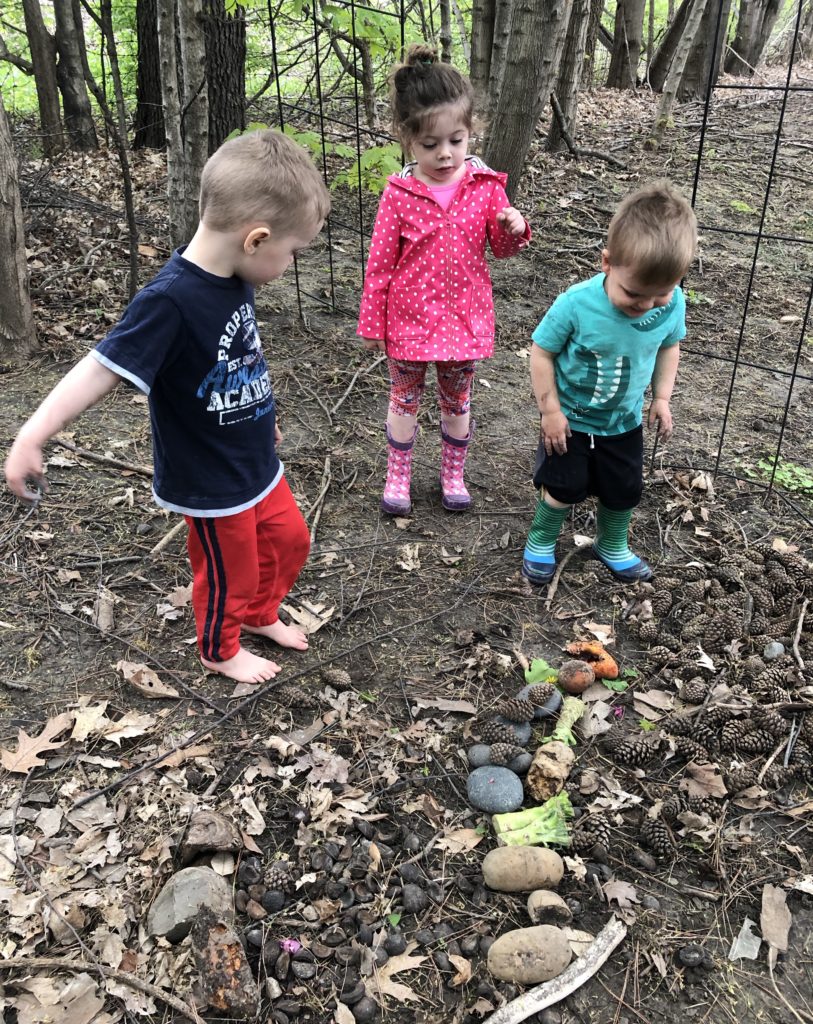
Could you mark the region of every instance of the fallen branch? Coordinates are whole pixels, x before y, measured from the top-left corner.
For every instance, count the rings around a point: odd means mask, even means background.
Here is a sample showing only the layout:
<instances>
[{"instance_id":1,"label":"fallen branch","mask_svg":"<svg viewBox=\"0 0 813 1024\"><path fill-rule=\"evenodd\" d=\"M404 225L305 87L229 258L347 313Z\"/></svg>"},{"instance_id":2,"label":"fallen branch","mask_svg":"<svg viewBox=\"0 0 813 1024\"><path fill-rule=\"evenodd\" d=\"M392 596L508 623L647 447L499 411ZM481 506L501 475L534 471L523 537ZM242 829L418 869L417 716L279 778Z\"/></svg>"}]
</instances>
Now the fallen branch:
<instances>
[{"instance_id":1,"label":"fallen branch","mask_svg":"<svg viewBox=\"0 0 813 1024\"><path fill-rule=\"evenodd\" d=\"M799 649L799 644L805 618L810 599L806 598L803 603L797 624L792 647L793 653L798 665L801 670L805 670L805 663L801 656Z\"/></svg>"},{"instance_id":2,"label":"fallen branch","mask_svg":"<svg viewBox=\"0 0 813 1024\"><path fill-rule=\"evenodd\" d=\"M485 1024L518 1024L532 1015L562 1000L577 990L597 973L627 934L626 924L614 917L602 930L584 954L575 961L560 975L531 989L502 1007L486 1019Z\"/></svg>"},{"instance_id":3,"label":"fallen branch","mask_svg":"<svg viewBox=\"0 0 813 1024\"><path fill-rule=\"evenodd\" d=\"M551 93L550 102L562 136L572 156L577 160L587 157L592 157L602 160L620 168L626 170L627 166L624 162L610 154L603 151L591 148L577 147L570 133L559 101L555 93Z\"/></svg>"},{"instance_id":4,"label":"fallen branch","mask_svg":"<svg viewBox=\"0 0 813 1024\"><path fill-rule=\"evenodd\" d=\"M110 456L100 455L78 447L70 442L57 438L52 438L53 443L72 452L85 459L131 472L150 478L153 476L153 468L130 463L116 459Z\"/></svg>"},{"instance_id":5,"label":"fallen branch","mask_svg":"<svg viewBox=\"0 0 813 1024\"><path fill-rule=\"evenodd\" d=\"M344 393L334 405L330 411L331 416L335 414L350 394L359 376L363 375L369 372L385 361L387 357L383 354L375 359L372 363L364 367L359 368L354 374Z\"/></svg>"},{"instance_id":6,"label":"fallen branch","mask_svg":"<svg viewBox=\"0 0 813 1024\"><path fill-rule=\"evenodd\" d=\"M164 550L168 545L182 530L186 524L185 519L181 518L179 522L174 525L154 546L150 552L150 556L154 557Z\"/></svg>"},{"instance_id":7,"label":"fallen branch","mask_svg":"<svg viewBox=\"0 0 813 1024\"><path fill-rule=\"evenodd\" d=\"M0 960L0 969L49 967L80 972L98 972L164 1003L198 1024L206 1024L195 1009L175 996L129 973L102 965L57 958L27 957Z\"/></svg>"},{"instance_id":8,"label":"fallen branch","mask_svg":"<svg viewBox=\"0 0 813 1024\"><path fill-rule=\"evenodd\" d=\"M331 465L331 460L330 455L326 455L325 459L320 490L316 498L308 510L307 516L313 516L310 526L310 532L311 546L314 543L317 529L326 497L332 480Z\"/></svg>"},{"instance_id":9,"label":"fallen branch","mask_svg":"<svg viewBox=\"0 0 813 1024\"><path fill-rule=\"evenodd\" d=\"M557 590L563 569L576 552L581 549L573 547L565 556L559 564L549 587L545 603L545 610L549 611L552 605L553 600Z\"/></svg>"}]
</instances>

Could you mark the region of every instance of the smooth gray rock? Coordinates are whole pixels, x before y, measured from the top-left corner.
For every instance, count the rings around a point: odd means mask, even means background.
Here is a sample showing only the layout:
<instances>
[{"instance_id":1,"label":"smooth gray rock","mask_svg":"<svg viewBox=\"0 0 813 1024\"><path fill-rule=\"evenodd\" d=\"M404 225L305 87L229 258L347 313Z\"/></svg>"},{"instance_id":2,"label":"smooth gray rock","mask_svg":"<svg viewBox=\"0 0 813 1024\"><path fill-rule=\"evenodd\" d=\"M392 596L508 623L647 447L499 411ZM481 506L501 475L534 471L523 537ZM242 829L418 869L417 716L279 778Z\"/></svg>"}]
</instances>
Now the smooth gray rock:
<instances>
[{"instance_id":1,"label":"smooth gray rock","mask_svg":"<svg viewBox=\"0 0 813 1024\"><path fill-rule=\"evenodd\" d=\"M525 746L530 740L532 732L532 728L530 722L518 723L512 722L500 715L495 718L499 723L511 726L515 733L517 743L521 746Z\"/></svg>"},{"instance_id":2,"label":"smooth gray rock","mask_svg":"<svg viewBox=\"0 0 813 1024\"><path fill-rule=\"evenodd\" d=\"M211 869L202 867L188 867L174 874L165 885L150 908L147 917L147 930L150 935L164 935L171 943L179 942L189 933L200 908L204 906L208 907L218 919L230 924L234 921L231 883Z\"/></svg>"},{"instance_id":3,"label":"smooth gray rock","mask_svg":"<svg viewBox=\"0 0 813 1024\"><path fill-rule=\"evenodd\" d=\"M467 781L467 794L470 803L479 810L493 814L513 811L522 806L524 795L522 783L516 774L508 768L497 766L476 768L470 775Z\"/></svg>"},{"instance_id":4,"label":"smooth gray rock","mask_svg":"<svg viewBox=\"0 0 813 1024\"><path fill-rule=\"evenodd\" d=\"M425 891L420 886L410 883L402 886L401 898L404 911L411 914L418 914L428 906L429 899Z\"/></svg>"},{"instance_id":5,"label":"smooth gray rock","mask_svg":"<svg viewBox=\"0 0 813 1024\"><path fill-rule=\"evenodd\" d=\"M534 718L538 720L550 717L558 712L561 706L562 700L562 695L560 691L554 687L553 693L547 702L543 705L535 705ZM532 687L527 684L517 695L517 699L529 699L529 693Z\"/></svg>"},{"instance_id":6,"label":"smooth gray rock","mask_svg":"<svg viewBox=\"0 0 813 1024\"><path fill-rule=\"evenodd\" d=\"M782 657L785 653L785 646L781 643L774 641L767 644L764 648L762 656L767 661L772 661Z\"/></svg>"},{"instance_id":7,"label":"smooth gray rock","mask_svg":"<svg viewBox=\"0 0 813 1024\"><path fill-rule=\"evenodd\" d=\"M512 771L518 775L522 775L526 774L533 760L532 754L528 752L524 752L512 760L507 767Z\"/></svg>"},{"instance_id":8,"label":"smooth gray rock","mask_svg":"<svg viewBox=\"0 0 813 1024\"><path fill-rule=\"evenodd\" d=\"M490 764L490 745L486 744L475 744L469 748L467 753L469 762L472 768L478 768Z\"/></svg>"}]
</instances>

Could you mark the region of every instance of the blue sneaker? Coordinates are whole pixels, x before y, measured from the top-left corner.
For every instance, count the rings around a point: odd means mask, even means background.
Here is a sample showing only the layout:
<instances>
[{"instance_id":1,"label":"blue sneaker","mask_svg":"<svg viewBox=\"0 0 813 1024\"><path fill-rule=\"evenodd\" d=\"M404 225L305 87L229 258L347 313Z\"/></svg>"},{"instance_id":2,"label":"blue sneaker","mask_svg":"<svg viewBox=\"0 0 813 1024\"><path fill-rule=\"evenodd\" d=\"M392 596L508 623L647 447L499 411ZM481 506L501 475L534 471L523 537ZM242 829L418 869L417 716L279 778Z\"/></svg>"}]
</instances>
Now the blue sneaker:
<instances>
[{"instance_id":1,"label":"blue sneaker","mask_svg":"<svg viewBox=\"0 0 813 1024\"><path fill-rule=\"evenodd\" d=\"M649 564L643 558L638 558L634 564L620 568L616 567L602 556L593 545L592 550L593 557L602 563L612 574L615 578L625 583L646 582L652 579L654 574Z\"/></svg>"},{"instance_id":2,"label":"blue sneaker","mask_svg":"<svg viewBox=\"0 0 813 1024\"><path fill-rule=\"evenodd\" d=\"M557 566L555 561L551 562L544 562L534 561L526 557L523 558L521 574L533 584L539 586L547 585L551 582L555 574Z\"/></svg>"}]
</instances>

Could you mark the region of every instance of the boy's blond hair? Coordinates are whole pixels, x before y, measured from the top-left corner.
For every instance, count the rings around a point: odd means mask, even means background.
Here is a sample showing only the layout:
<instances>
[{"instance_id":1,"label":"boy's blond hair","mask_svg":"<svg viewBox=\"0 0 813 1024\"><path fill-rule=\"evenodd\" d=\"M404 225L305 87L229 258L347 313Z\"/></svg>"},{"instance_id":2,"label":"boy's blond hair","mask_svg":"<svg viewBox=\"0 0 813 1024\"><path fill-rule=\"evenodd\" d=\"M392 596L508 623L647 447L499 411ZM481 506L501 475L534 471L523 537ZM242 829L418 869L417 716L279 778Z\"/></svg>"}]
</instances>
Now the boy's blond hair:
<instances>
[{"instance_id":1,"label":"boy's blond hair","mask_svg":"<svg viewBox=\"0 0 813 1024\"><path fill-rule=\"evenodd\" d=\"M645 286L672 285L684 276L694 257L697 244L697 221L690 204L668 180L657 180L629 195L619 205L609 225L607 243L610 265L633 268L640 283Z\"/></svg>"},{"instance_id":2,"label":"boy's blond hair","mask_svg":"<svg viewBox=\"0 0 813 1024\"><path fill-rule=\"evenodd\" d=\"M255 221L267 221L276 235L286 236L312 224L321 224L330 212L329 195L321 176L306 150L280 132L269 130L258 130L226 140L207 161L202 173L199 206L201 222L214 231L229 232Z\"/></svg>"}]
</instances>

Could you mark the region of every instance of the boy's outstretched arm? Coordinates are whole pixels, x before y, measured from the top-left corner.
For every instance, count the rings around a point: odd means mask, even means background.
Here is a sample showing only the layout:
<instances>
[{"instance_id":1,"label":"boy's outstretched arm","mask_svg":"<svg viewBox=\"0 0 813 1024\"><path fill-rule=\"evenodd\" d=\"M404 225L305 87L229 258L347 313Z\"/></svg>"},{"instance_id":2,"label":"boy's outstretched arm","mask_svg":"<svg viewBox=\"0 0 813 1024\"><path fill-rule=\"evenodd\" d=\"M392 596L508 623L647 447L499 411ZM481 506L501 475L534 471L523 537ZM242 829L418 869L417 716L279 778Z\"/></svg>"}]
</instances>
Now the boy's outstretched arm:
<instances>
[{"instance_id":1,"label":"boy's outstretched arm","mask_svg":"<svg viewBox=\"0 0 813 1024\"><path fill-rule=\"evenodd\" d=\"M50 393L20 430L5 462L5 477L10 490L22 500L35 501L39 495L28 487L30 481L43 490L47 488L43 467L42 450L47 441L114 388L122 378L99 362L93 355L89 354L71 369Z\"/></svg>"},{"instance_id":2,"label":"boy's outstretched arm","mask_svg":"<svg viewBox=\"0 0 813 1024\"><path fill-rule=\"evenodd\" d=\"M567 438L571 436L571 430L567 419L562 412L556 387L554 366L556 355L535 343L531 347L530 369L532 385L540 415L540 435L544 442L546 452L549 456L554 453L563 454L567 452Z\"/></svg>"},{"instance_id":3,"label":"boy's outstretched arm","mask_svg":"<svg viewBox=\"0 0 813 1024\"><path fill-rule=\"evenodd\" d=\"M659 440L668 441L673 432L673 419L670 404L675 382L680 355L678 343L659 350L656 360L651 383L652 397L647 416L647 425L651 429L657 426Z\"/></svg>"}]
</instances>

